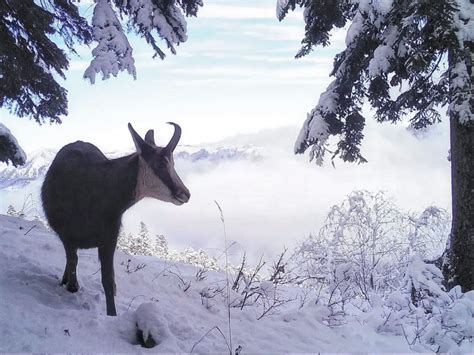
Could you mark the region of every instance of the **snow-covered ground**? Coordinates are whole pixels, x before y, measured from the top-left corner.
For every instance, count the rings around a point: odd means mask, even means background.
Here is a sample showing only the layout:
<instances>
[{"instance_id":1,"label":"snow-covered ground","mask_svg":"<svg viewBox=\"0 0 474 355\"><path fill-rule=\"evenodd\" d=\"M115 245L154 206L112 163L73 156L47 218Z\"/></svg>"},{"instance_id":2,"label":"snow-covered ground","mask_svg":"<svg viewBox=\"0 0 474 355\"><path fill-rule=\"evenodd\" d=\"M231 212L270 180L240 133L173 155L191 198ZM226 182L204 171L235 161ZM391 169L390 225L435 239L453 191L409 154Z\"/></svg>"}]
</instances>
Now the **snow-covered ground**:
<instances>
[{"instance_id":1,"label":"snow-covered ground","mask_svg":"<svg viewBox=\"0 0 474 355\"><path fill-rule=\"evenodd\" d=\"M0 215L0 352L192 352L229 352L225 341L230 342L226 303L224 293L212 298L202 298L203 291L215 288L217 284L225 285L225 274L220 272L208 272L204 280L197 281L195 267L183 264L166 262L153 257L128 256L117 250L115 258L117 289L116 302L119 316L107 317L96 250L82 250L79 254L78 279L81 289L73 295L59 284L65 262L62 246L58 238L36 222ZM326 313L324 308L308 301L301 309L297 301L284 306L280 311L257 320L261 310L255 307L231 308L232 349L241 348L243 353L322 352L411 352L403 335L385 335L376 333L372 314L347 316L345 324L330 328L322 321ZM137 321L152 333L159 345L149 350L141 347L136 340L136 325ZM288 294L296 295L301 290L288 288ZM133 271L138 265L147 265L137 271ZM219 327L225 338L214 327Z\"/></svg>"}]
</instances>

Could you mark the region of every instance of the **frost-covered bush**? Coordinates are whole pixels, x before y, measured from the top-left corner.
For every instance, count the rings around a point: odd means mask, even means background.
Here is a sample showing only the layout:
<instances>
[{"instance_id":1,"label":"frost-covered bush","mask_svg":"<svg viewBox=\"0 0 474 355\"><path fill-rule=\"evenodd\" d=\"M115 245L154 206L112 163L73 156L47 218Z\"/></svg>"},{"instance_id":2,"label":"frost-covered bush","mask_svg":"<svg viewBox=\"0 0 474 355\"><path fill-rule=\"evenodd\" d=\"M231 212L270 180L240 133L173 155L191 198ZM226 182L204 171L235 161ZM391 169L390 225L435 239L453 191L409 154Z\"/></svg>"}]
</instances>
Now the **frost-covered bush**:
<instances>
[{"instance_id":1,"label":"frost-covered bush","mask_svg":"<svg viewBox=\"0 0 474 355\"><path fill-rule=\"evenodd\" d=\"M423 262L420 256L414 256L408 264L405 273L403 286L386 298L383 308L381 324L377 327L377 331L397 335L404 335L408 343L414 350L421 351L450 352L466 352L472 345L472 340L474 332L474 290L463 294L460 287L456 286L448 292L443 288L441 271L433 265Z\"/></svg>"},{"instance_id":2,"label":"frost-covered bush","mask_svg":"<svg viewBox=\"0 0 474 355\"><path fill-rule=\"evenodd\" d=\"M120 232L117 244L118 248L124 252L130 255L135 255L158 256L155 252L155 242L151 238L149 234L148 230L146 226L143 222L140 222L140 229L137 235L130 234L126 235L122 232Z\"/></svg>"},{"instance_id":3,"label":"frost-covered bush","mask_svg":"<svg viewBox=\"0 0 474 355\"><path fill-rule=\"evenodd\" d=\"M443 284L442 286L443 278L442 272L437 267L432 264L428 264L423 261L419 255L415 255L410 261L406 269L402 287L410 293L411 297L411 303L417 307L423 308L428 313L439 312L438 308L441 308L449 304L451 300L446 293Z\"/></svg>"},{"instance_id":4,"label":"frost-covered bush","mask_svg":"<svg viewBox=\"0 0 474 355\"><path fill-rule=\"evenodd\" d=\"M299 244L294 256L298 274L306 280L305 284L318 288L327 287L335 280L334 275L340 265L350 265L351 279L358 297L369 302L371 293L389 293L400 286L407 263L412 255L419 254L426 258L433 258L440 255L445 244L449 229L449 218L445 211L436 207L428 207L420 215L404 213L397 208L393 201L380 192L376 194L366 191L354 191L340 204L332 207L318 235L310 237Z\"/></svg>"},{"instance_id":5,"label":"frost-covered bush","mask_svg":"<svg viewBox=\"0 0 474 355\"><path fill-rule=\"evenodd\" d=\"M44 216L39 213L36 207L36 204L32 195L33 194L28 194L24 200L21 208L17 209L13 205L9 205L6 211L6 214L13 217L16 217L28 220L32 220L43 225L44 228L49 229L49 225Z\"/></svg>"},{"instance_id":6,"label":"frost-covered bush","mask_svg":"<svg viewBox=\"0 0 474 355\"><path fill-rule=\"evenodd\" d=\"M180 252L169 250L167 239L162 235L151 236L145 223L140 222L140 228L137 234L127 233L126 235L122 230L119 234L117 245L118 248L125 253L131 255L137 255L154 256L163 260L176 261L185 263L200 267L206 270L218 270L220 269L216 258L208 255L206 252L200 249L195 251L191 246Z\"/></svg>"},{"instance_id":7,"label":"frost-covered bush","mask_svg":"<svg viewBox=\"0 0 474 355\"><path fill-rule=\"evenodd\" d=\"M443 254L450 231L451 224L449 214L445 210L435 206L429 206L419 215L413 214L409 215L408 218L409 225L408 244L409 249L407 251L408 255L416 254L420 255L425 260L433 260Z\"/></svg>"},{"instance_id":8,"label":"frost-covered bush","mask_svg":"<svg viewBox=\"0 0 474 355\"><path fill-rule=\"evenodd\" d=\"M174 261L178 261L182 262L208 270L219 270L220 268L218 262L216 258L208 255L204 250L200 249L196 250L191 247L187 247L184 251L180 252L173 252L169 254L169 259Z\"/></svg>"}]
</instances>

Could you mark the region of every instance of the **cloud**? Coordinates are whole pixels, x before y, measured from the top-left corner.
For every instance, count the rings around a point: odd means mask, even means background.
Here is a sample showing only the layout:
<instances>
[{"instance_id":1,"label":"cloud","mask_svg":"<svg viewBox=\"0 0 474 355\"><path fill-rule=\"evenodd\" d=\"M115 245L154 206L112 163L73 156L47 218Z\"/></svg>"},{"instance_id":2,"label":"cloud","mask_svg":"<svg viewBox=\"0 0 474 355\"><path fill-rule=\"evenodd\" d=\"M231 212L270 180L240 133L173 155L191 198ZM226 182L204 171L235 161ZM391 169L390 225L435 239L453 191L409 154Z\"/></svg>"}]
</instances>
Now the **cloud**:
<instances>
[{"instance_id":1,"label":"cloud","mask_svg":"<svg viewBox=\"0 0 474 355\"><path fill-rule=\"evenodd\" d=\"M262 161L244 161L222 164L215 168L197 173L190 170L183 170L184 166L177 166L177 170L193 194L190 203L179 208L152 200L145 201L132 209L126 216L126 226L134 229L142 219L154 231L165 234L171 245L182 247L189 245L198 248L223 249L222 227L214 200L219 202L224 212L228 238L238 244L230 251L238 258L245 249L250 257L256 259L264 252L269 258L286 247L292 248L298 241L319 230L331 206L340 203L352 190L363 189L374 191L385 190L388 196L394 197L400 208L404 210L419 211L432 204L449 209L450 194L449 181L449 164L446 160L447 131L445 126L435 127L427 139L419 140L401 126L382 125L370 120L365 130L366 138L363 143L363 151L370 163L360 165L338 162L334 169L328 161L322 169L309 162L307 156L293 156L292 148L298 127L287 127L232 137L214 144L219 145L258 145L266 158Z\"/></svg>"},{"instance_id":2,"label":"cloud","mask_svg":"<svg viewBox=\"0 0 474 355\"><path fill-rule=\"evenodd\" d=\"M276 6L254 6L230 5L224 5L209 3L205 2L204 6L199 10L198 17L201 18L233 19L240 19L238 20L247 19L277 19L276 14ZM287 15L290 18L298 16L296 13L291 13Z\"/></svg>"}]
</instances>

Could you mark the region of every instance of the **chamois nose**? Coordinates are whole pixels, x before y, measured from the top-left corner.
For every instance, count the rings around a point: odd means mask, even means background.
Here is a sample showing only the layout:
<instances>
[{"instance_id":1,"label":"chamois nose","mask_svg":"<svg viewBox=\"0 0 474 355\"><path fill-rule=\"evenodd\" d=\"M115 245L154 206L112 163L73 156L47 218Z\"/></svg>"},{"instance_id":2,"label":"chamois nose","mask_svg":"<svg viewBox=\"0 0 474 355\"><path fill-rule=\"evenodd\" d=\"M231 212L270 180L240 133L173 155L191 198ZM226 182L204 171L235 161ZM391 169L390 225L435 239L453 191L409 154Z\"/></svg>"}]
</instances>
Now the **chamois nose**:
<instances>
[{"instance_id":1,"label":"chamois nose","mask_svg":"<svg viewBox=\"0 0 474 355\"><path fill-rule=\"evenodd\" d=\"M184 203L187 203L189 201L190 197L190 192L186 189L187 190L182 190L177 193L175 195L177 199Z\"/></svg>"}]
</instances>

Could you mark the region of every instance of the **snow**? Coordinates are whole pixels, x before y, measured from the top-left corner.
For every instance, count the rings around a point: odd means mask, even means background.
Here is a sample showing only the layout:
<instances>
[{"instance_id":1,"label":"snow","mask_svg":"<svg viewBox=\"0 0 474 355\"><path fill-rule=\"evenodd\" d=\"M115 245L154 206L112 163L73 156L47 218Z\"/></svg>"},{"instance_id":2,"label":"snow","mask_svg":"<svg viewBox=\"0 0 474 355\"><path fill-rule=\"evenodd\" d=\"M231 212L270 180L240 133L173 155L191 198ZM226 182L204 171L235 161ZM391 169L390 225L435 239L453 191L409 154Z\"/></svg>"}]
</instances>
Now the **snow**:
<instances>
[{"instance_id":1,"label":"snow","mask_svg":"<svg viewBox=\"0 0 474 355\"><path fill-rule=\"evenodd\" d=\"M357 11L348 30L345 38L345 42L346 46L348 46L353 43L355 39L362 31L364 23L364 19L362 13L359 11Z\"/></svg>"},{"instance_id":2,"label":"snow","mask_svg":"<svg viewBox=\"0 0 474 355\"><path fill-rule=\"evenodd\" d=\"M394 50L390 46L384 45L376 48L374 52L374 57L370 61L368 71L369 69L369 76L373 77L381 75L383 73L387 73L390 67L390 59L394 57Z\"/></svg>"},{"instance_id":3,"label":"snow","mask_svg":"<svg viewBox=\"0 0 474 355\"><path fill-rule=\"evenodd\" d=\"M127 70L136 79L136 71L132 54L133 50L124 33L120 22L110 4L107 0L98 0L95 6L92 20L93 30L93 37L99 44L93 49L92 53L94 57L84 74L84 78L89 79L92 84L94 84L96 74L101 72L103 80L109 79L110 75L117 76L119 71Z\"/></svg>"},{"instance_id":4,"label":"snow","mask_svg":"<svg viewBox=\"0 0 474 355\"><path fill-rule=\"evenodd\" d=\"M471 90L470 92L471 82L470 77L465 61L461 61L456 63L452 69L450 87L454 93L453 98L448 109L449 111L459 115L460 124L465 124L473 120L474 120L474 114L470 103L471 97Z\"/></svg>"},{"instance_id":5,"label":"snow","mask_svg":"<svg viewBox=\"0 0 474 355\"><path fill-rule=\"evenodd\" d=\"M281 20L282 19L284 18L285 14L285 9L288 5L290 0L277 0L276 5L276 17Z\"/></svg>"},{"instance_id":6,"label":"snow","mask_svg":"<svg viewBox=\"0 0 474 355\"><path fill-rule=\"evenodd\" d=\"M165 312L161 310L158 303L153 303L150 302L146 303L142 303L137 309L135 313L137 328L141 330L143 334L143 340L146 342L151 336L155 343L163 347L166 341L170 336L169 323L166 321Z\"/></svg>"},{"instance_id":7,"label":"snow","mask_svg":"<svg viewBox=\"0 0 474 355\"><path fill-rule=\"evenodd\" d=\"M321 94L317 106L308 114L305 122L295 143L295 152L299 151L302 144L308 140L314 141L310 153L310 160L316 159L316 164L322 165L327 143L329 136L329 126L323 116L332 113L336 113L337 107L337 103L339 96L335 91L337 86L334 80L328 87L326 91Z\"/></svg>"},{"instance_id":8,"label":"snow","mask_svg":"<svg viewBox=\"0 0 474 355\"><path fill-rule=\"evenodd\" d=\"M155 28L160 37L164 40L173 54L176 54L175 46L187 41L187 24L184 15L182 11L176 2L169 2L165 5L161 7L157 6L157 3L150 0L131 0L129 3L130 7L130 11L134 16L134 25L150 34ZM164 55L161 51L160 55L163 59ZM203 5L200 2L197 6Z\"/></svg>"},{"instance_id":9,"label":"snow","mask_svg":"<svg viewBox=\"0 0 474 355\"><path fill-rule=\"evenodd\" d=\"M229 352L225 341L229 340L226 299L218 295L203 302L202 289L214 289L217 283L225 284L225 273L209 272L204 280L196 281L196 268L184 264L165 262L153 257L135 257L116 252L115 265L118 317L105 316L105 302L101 283L96 250L81 250L79 254L78 279L81 287L77 293L71 294L58 284L65 264L62 246L57 237L36 222L0 215L0 298L0 318L0 352L191 352ZM330 328L324 321L328 315L328 309L322 305L308 302L301 308L297 302L287 304L280 311L257 320L258 308L246 307L242 310L231 308L232 348L241 347L244 353L323 352L411 352L410 348L402 335L378 333L374 325L382 321L375 313L347 315L346 324ZM466 311L472 311L472 294L465 294L452 309L451 316L455 325L461 324L464 332L470 329L465 317ZM137 324L147 337L150 333L158 345L151 349L143 349L137 342ZM144 268L134 272L127 272L124 264L130 258L132 263L147 264ZM272 289L272 285L265 281L261 286L267 293ZM189 283L190 287L185 290L176 274ZM294 295L302 289L288 287L287 292Z\"/></svg>"},{"instance_id":10,"label":"snow","mask_svg":"<svg viewBox=\"0 0 474 355\"><path fill-rule=\"evenodd\" d=\"M474 4L469 0L457 0L457 4L459 8L459 12L457 12L455 18L455 22L457 29L456 35L460 44L461 48L464 48L464 42L470 42L474 41Z\"/></svg>"}]
</instances>

